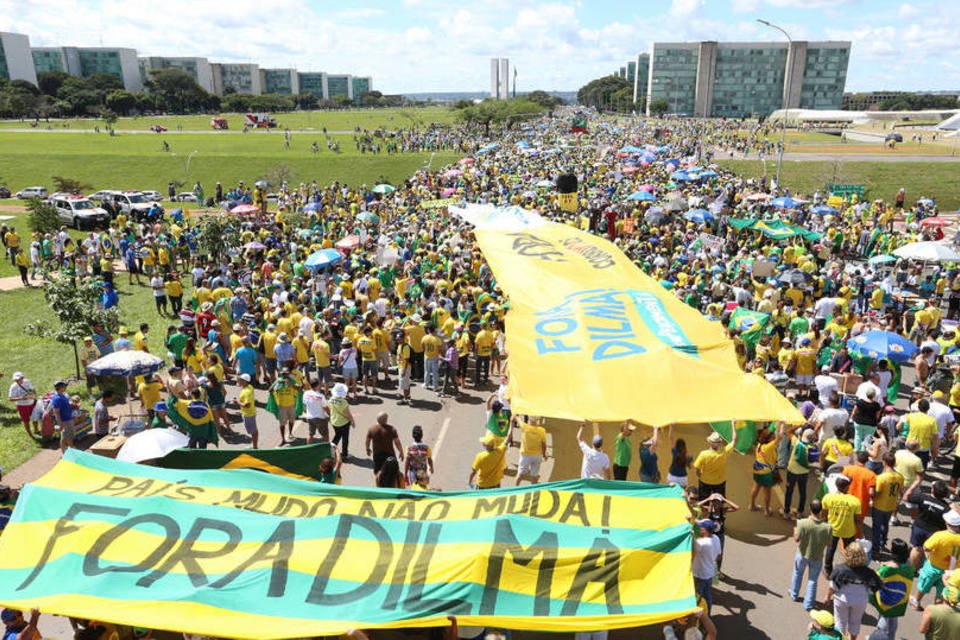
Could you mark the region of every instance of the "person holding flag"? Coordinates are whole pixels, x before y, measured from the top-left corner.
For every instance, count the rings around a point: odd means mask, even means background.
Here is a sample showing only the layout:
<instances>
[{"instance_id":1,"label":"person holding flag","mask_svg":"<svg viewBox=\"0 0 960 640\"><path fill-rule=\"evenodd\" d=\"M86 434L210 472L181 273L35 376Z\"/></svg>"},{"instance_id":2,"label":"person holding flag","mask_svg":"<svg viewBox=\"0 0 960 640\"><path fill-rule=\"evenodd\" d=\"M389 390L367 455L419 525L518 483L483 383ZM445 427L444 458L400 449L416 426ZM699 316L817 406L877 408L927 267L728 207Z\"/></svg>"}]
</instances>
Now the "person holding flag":
<instances>
[{"instance_id":1,"label":"person holding flag","mask_svg":"<svg viewBox=\"0 0 960 640\"><path fill-rule=\"evenodd\" d=\"M181 399L176 396L171 396L167 401L168 416L173 424L189 436L188 448L195 449L206 449L209 444L218 445L218 436L210 406L202 398L202 391L197 387L191 392L190 400Z\"/></svg>"},{"instance_id":2,"label":"person holding flag","mask_svg":"<svg viewBox=\"0 0 960 640\"><path fill-rule=\"evenodd\" d=\"M915 569L909 561L910 548L906 542L900 539L894 539L891 544L891 559L878 567L877 572L884 586L870 595L870 602L878 611L878 623L875 631L869 636L869 640L896 640L899 620L904 616L915 575Z\"/></svg>"},{"instance_id":3,"label":"person holding flag","mask_svg":"<svg viewBox=\"0 0 960 640\"><path fill-rule=\"evenodd\" d=\"M301 385L293 372L287 368L281 368L276 380L270 385L270 393L266 409L278 418L282 445L289 444L286 435L288 431L292 441L293 427L298 416L303 413L303 406Z\"/></svg>"}]
</instances>

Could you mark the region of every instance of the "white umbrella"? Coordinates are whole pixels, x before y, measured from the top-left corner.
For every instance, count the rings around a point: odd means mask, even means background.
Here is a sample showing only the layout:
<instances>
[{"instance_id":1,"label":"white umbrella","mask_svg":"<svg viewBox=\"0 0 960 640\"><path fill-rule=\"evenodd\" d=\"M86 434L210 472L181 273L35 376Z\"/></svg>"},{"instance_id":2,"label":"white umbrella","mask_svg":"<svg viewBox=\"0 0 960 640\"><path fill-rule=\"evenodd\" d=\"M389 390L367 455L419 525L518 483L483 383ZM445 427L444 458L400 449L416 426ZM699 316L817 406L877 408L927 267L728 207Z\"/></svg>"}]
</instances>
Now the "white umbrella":
<instances>
[{"instance_id":1,"label":"white umbrella","mask_svg":"<svg viewBox=\"0 0 960 640\"><path fill-rule=\"evenodd\" d=\"M153 373L164 367L165 363L163 359L144 351L134 350L125 350L114 352L100 358L85 367L87 373L100 376L119 376L142 375Z\"/></svg>"},{"instance_id":2,"label":"white umbrella","mask_svg":"<svg viewBox=\"0 0 960 640\"><path fill-rule=\"evenodd\" d=\"M893 251L893 254L898 257L907 259L930 262L939 262L960 261L960 254L954 248L947 244L940 242L926 241L907 244Z\"/></svg>"},{"instance_id":3,"label":"white umbrella","mask_svg":"<svg viewBox=\"0 0 960 640\"><path fill-rule=\"evenodd\" d=\"M128 462L138 462L160 458L177 449L188 447L189 438L181 432L172 428L158 428L145 430L130 436L125 442L119 451L116 459Z\"/></svg>"}]
</instances>

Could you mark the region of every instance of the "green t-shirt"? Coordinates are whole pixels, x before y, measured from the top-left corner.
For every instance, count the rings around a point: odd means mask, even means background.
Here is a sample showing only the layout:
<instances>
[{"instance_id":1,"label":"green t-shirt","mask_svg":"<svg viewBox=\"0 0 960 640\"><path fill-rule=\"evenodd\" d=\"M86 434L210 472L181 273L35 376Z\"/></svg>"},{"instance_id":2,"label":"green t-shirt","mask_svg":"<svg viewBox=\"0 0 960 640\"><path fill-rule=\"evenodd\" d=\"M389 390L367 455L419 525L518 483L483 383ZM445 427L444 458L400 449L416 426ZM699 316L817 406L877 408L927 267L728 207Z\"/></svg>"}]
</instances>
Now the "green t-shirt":
<instances>
[{"instance_id":1,"label":"green t-shirt","mask_svg":"<svg viewBox=\"0 0 960 640\"><path fill-rule=\"evenodd\" d=\"M803 317L798 317L791 320L789 327L789 332L792 338L795 338L801 334L806 333L809 329L809 321Z\"/></svg>"},{"instance_id":2,"label":"green t-shirt","mask_svg":"<svg viewBox=\"0 0 960 640\"><path fill-rule=\"evenodd\" d=\"M841 640L842 636L837 630L819 630L811 629L807 638L807 640Z\"/></svg>"},{"instance_id":3,"label":"green t-shirt","mask_svg":"<svg viewBox=\"0 0 960 640\"><path fill-rule=\"evenodd\" d=\"M826 546L831 542L833 531L832 525L826 521L817 521L810 517L797 520L796 533L800 539L798 549L802 557L809 559L818 559L823 557Z\"/></svg>"},{"instance_id":4,"label":"green t-shirt","mask_svg":"<svg viewBox=\"0 0 960 640\"><path fill-rule=\"evenodd\" d=\"M619 433L615 440L615 451L613 465L621 467L629 467L632 455L629 439L620 434Z\"/></svg>"},{"instance_id":5,"label":"green t-shirt","mask_svg":"<svg viewBox=\"0 0 960 640\"><path fill-rule=\"evenodd\" d=\"M167 342L167 347L173 354L176 360L181 360L183 357L183 350L189 338L186 334L180 333L178 332L170 337Z\"/></svg>"},{"instance_id":6,"label":"green t-shirt","mask_svg":"<svg viewBox=\"0 0 960 640\"><path fill-rule=\"evenodd\" d=\"M930 606L930 626L926 636L926 640L955 640L960 637L960 608L943 605Z\"/></svg>"}]
</instances>

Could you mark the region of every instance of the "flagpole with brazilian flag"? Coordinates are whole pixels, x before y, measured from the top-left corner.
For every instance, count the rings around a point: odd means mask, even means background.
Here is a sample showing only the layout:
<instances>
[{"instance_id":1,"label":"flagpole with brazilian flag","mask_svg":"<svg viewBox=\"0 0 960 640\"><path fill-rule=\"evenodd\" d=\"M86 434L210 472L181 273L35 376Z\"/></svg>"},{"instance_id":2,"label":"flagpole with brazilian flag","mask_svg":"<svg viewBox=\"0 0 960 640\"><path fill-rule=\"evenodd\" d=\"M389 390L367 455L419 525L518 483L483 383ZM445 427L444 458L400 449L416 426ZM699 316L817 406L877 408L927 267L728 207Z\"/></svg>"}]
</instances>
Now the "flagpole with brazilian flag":
<instances>
[{"instance_id":1,"label":"flagpole with brazilian flag","mask_svg":"<svg viewBox=\"0 0 960 640\"><path fill-rule=\"evenodd\" d=\"M191 440L203 445L211 444L218 445L218 435L210 408L205 402L198 400L189 401L180 399L175 396L171 396L167 403L168 407L168 416L173 424L177 426L189 436Z\"/></svg>"},{"instance_id":2,"label":"flagpole with brazilian flag","mask_svg":"<svg viewBox=\"0 0 960 640\"><path fill-rule=\"evenodd\" d=\"M755 349L761 338L764 334L770 319L770 314L761 312L753 311L742 307L738 307L733 310L728 324L729 328L739 330L741 338L744 342L751 350Z\"/></svg>"}]
</instances>

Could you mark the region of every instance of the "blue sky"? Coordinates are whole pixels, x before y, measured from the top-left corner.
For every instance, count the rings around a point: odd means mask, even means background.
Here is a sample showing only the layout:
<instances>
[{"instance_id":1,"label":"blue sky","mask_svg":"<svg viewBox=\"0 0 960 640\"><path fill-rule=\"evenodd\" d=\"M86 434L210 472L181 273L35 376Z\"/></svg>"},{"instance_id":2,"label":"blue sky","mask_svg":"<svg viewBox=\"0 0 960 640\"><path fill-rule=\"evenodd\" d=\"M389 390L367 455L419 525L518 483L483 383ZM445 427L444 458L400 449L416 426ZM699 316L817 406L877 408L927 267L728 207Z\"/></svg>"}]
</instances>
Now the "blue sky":
<instances>
[{"instance_id":1,"label":"blue sky","mask_svg":"<svg viewBox=\"0 0 960 640\"><path fill-rule=\"evenodd\" d=\"M0 0L0 30L27 33L33 45L125 46L137 48L141 55L196 55L216 61L248 61L270 66L374 76L374 87L387 93L454 90L487 90L490 57L505 55L518 70L518 89L576 89L594 78L611 72L656 41L705 40L778 40L781 35L754 22L758 16L782 25L796 39L853 41L847 90L900 89L960 89L960 59L956 55L956 30L950 26L960 24L960 2L861 0L479 0L475 1L439 0L336 1L318 0L231 0L225 3L200 0L27 0Z\"/></svg>"}]
</instances>

